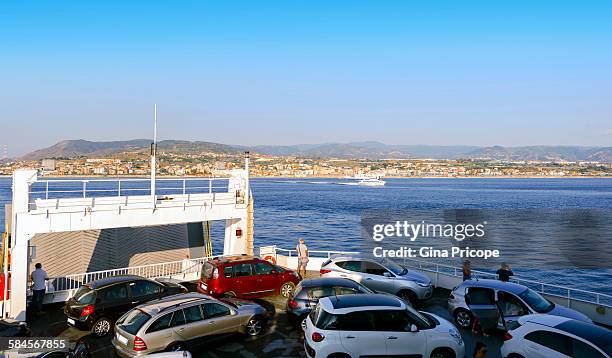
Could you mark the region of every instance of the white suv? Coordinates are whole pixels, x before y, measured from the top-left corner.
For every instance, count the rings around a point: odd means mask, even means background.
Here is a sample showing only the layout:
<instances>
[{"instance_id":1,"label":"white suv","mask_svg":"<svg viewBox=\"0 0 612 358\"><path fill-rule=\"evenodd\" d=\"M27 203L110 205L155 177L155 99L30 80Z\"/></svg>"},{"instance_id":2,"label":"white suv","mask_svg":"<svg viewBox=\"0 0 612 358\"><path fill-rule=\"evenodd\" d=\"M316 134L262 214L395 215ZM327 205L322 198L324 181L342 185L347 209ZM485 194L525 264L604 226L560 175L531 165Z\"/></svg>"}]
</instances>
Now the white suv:
<instances>
[{"instance_id":1,"label":"white suv","mask_svg":"<svg viewBox=\"0 0 612 358\"><path fill-rule=\"evenodd\" d=\"M383 294L364 294L332 296L323 298L305 320L301 323L305 333L305 348L308 358L355 358L365 356L418 356L436 358L447 358L464 357L465 345L457 329L449 322L432 314L418 312L397 297Z\"/></svg>"},{"instance_id":2,"label":"white suv","mask_svg":"<svg viewBox=\"0 0 612 358\"><path fill-rule=\"evenodd\" d=\"M527 315L519 318L517 327L507 332L504 337L505 341L501 348L502 358L551 358L558 357L565 358L569 357L582 358L610 358L612 354L612 331L603 327L564 317L536 314L538 315Z\"/></svg>"}]
</instances>

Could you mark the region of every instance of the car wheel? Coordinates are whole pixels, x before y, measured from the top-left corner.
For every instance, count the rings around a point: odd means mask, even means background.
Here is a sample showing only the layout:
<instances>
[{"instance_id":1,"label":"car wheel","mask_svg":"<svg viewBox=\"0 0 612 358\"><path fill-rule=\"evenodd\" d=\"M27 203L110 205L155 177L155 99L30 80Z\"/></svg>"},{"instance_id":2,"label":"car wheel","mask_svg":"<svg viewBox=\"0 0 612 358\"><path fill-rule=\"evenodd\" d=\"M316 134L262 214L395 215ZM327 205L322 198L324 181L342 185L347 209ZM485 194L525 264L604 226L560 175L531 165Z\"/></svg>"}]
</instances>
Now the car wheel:
<instances>
[{"instance_id":1,"label":"car wheel","mask_svg":"<svg viewBox=\"0 0 612 358\"><path fill-rule=\"evenodd\" d=\"M225 292L222 296L226 298L234 298L236 297L236 293L233 291L227 291L229 292Z\"/></svg>"},{"instance_id":2,"label":"car wheel","mask_svg":"<svg viewBox=\"0 0 612 358\"><path fill-rule=\"evenodd\" d=\"M295 286L292 282L285 282L281 287L279 291L280 291L280 295L284 297L289 298L291 295Z\"/></svg>"},{"instance_id":3,"label":"car wheel","mask_svg":"<svg viewBox=\"0 0 612 358\"><path fill-rule=\"evenodd\" d=\"M439 348L434 350L430 356L430 358L455 358L455 354L453 350L449 348Z\"/></svg>"},{"instance_id":4,"label":"car wheel","mask_svg":"<svg viewBox=\"0 0 612 358\"><path fill-rule=\"evenodd\" d=\"M102 337L107 335L108 334L109 334L112 329L112 322L108 319L104 317L103 317L94 322L94 323L91 330L94 335L98 337Z\"/></svg>"},{"instance_id":5,"label":"car wheel","mask_svg":"<svg viewBox=\"0 0 612 358\"><path fill-rule=\"evenodd\" d=\"M260 316L253 316L247 323L245 327L245 333L251 336L256 336L260 334L263 330L264 324Z\"/></svg>"},{"instance_id":6,"label":"car wheel","mask_svg":"<svg viewBox=\"0 0 612 358\"><path fill-rule=\"evenodd\" d=\"M172 343L167 349L167 351L185 351L186 349L186 347L184 343L182 342L174 342L176 343Z\"/></svg>"},{"instance_id":7,"label":"car wheel","mask_svg":"<svg viewBox=\"0 0 612 358\"><path fill-rule=\"evenodd\" d=\"M467 329L471 327L472 323L472 317L471 313L467 310L463 309L458 309L457 311L456 309L454 316L456 324L462 328L463 328Z\"/></svg>"},{"instance_id":8,"label":"car wheel","mask_svg":"<svg viewBox=\"0 0 612 358\"><path fill-rule=\"evenodd\" d=\"M350 355L343 353L333 353L327 356L329 357L326 358L351 358Z\"/></svg>"},{"instance_id":9,"label":"car wheel","mask_svg":"<svg viewBox=\"0 0 612 358\"><path fill-rule=\"evenodd\" d=\"M402 290L396 295L402 299L409 302L412 306L414 306L418 303L418 299L416 294L413 291L409 290Z\"/></svg>"}]
</instances>

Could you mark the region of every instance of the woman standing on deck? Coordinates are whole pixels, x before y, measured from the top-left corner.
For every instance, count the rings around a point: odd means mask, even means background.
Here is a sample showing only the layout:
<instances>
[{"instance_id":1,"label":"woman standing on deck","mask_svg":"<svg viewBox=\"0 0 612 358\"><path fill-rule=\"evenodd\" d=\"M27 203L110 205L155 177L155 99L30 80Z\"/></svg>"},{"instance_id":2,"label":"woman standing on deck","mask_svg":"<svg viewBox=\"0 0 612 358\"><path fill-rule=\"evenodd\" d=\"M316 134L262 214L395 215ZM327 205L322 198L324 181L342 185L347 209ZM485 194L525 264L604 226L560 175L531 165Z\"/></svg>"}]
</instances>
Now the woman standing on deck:
<instances>
[{"instance_id":1,"label":"woman standing on deck","mask_svg":"<svg viewBox=\"0 0 612 358\"><path fill-rule=\"evenodd\" d=\"M462 267L463 275L463 281L470 280L471 278L471 264L469 260L465 260L465 261L463 264L463 269Z\"/></svg>"}]
</instances>

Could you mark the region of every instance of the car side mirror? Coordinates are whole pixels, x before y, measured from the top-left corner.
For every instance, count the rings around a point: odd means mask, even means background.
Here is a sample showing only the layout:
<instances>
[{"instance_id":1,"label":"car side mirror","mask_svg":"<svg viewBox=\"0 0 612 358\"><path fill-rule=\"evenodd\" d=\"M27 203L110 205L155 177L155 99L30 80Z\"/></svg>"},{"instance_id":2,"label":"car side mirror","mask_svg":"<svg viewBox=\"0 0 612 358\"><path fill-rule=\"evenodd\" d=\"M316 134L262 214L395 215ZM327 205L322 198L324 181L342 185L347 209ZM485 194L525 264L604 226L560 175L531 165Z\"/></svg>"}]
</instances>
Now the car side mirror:
<instances>
[{"instance_id":1,"label":"car side mirror","mask_svg":"<svg viewBox=\"0 0 612 358\"><path fill-rule=\"evenodd\" d=\"M418 329L416 325L412 324L411 323L409 328L410 332L414 332L412 333L418 332Z\"/></svg>"}]
</instances>

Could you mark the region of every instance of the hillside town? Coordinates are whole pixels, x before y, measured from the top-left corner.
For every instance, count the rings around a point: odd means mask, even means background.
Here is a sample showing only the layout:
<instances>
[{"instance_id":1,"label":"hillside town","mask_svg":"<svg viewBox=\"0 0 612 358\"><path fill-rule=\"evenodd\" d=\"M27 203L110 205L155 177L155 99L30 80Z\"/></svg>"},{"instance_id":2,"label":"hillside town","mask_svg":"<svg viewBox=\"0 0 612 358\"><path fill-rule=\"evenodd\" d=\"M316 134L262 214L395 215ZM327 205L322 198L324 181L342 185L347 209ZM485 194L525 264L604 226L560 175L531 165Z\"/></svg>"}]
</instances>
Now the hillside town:
<instances>
[{"instance_id":1,"label":"hillside town","mask_svg":"<svg viewBox=\"0 0 612 358\"><path fill-rule=\"evenodd\" d=\"M509 161L468 159L464 160L418 159L380 159L376 160L362 159L303 158L252 154L251 175L255 177L341 177L359 174L370 174L389 177L603 177L612 175L612 164L582 161L577 162L561 161ZM0 175L10 175L17 168L36 168L46 175L53 176L147 176L150 172L150 158L142 153L123 153L104 158L51 158L33 161L6 161L0 164ZM168 152L160 152L158 159L158 175L167 176L203 176L222 177L228 175L233 168L240 168L243 162L243 155L235 153L209 153L191 154Z\"/></svg>"}]
</instances>

